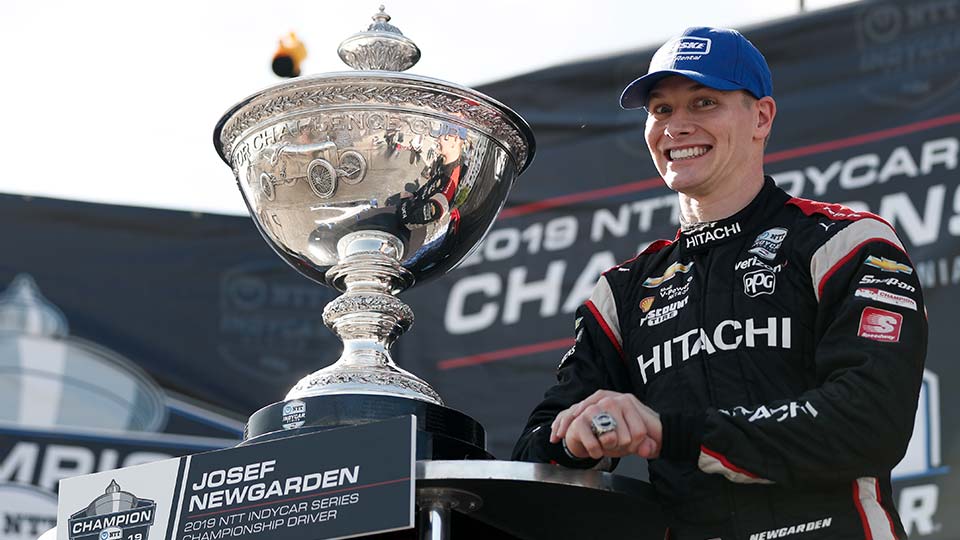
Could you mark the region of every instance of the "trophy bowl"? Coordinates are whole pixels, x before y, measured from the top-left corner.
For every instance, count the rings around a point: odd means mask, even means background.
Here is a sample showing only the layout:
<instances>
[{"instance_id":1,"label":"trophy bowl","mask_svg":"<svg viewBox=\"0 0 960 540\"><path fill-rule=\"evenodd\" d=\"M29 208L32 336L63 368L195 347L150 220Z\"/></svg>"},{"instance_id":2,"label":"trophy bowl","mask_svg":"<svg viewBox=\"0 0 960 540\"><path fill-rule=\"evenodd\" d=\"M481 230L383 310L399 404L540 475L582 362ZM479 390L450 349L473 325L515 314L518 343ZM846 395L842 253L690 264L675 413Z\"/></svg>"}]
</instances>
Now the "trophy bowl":
<instances>
[{"instance_id":1,"label":"trophy bowl","mask_svg":"<svg viewBox=\"0 0 960 540\"><path fill-rule=\"evenodd\" d=\"M419 50L392 25L382 8L368 31L353 35L341 44L340 55L351 66L365 69L295 79L251 95L229 110L215 127L214 143L221 158L230 166L257 227L270 246L295 269L311 279L344 292L324 308L324 321L344 343L343 353L334 364L304 377L287 395L287 400L323 395L362 394L401 397L442 405L439 395L423 380L395 365L388 350L396 338L413 324L413 311L395 296L404 289L451 270L476 247L493 223L518 175L529 165L534 153L534 137L527 123L509 108L474 90L435 79L400 73L419 58Z\"/></svg>"}]
</instances>

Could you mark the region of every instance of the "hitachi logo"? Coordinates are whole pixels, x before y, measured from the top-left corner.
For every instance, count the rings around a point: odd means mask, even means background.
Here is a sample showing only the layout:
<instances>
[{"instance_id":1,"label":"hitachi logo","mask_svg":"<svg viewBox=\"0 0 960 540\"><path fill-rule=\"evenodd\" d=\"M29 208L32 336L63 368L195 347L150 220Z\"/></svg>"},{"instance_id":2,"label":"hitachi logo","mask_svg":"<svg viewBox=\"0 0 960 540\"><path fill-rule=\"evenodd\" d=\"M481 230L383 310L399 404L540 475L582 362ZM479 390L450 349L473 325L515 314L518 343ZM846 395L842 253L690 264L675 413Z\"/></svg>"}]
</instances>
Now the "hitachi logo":
<instances>
[{"instance_id":1,"label":"hitachi logo","mask_svg":"<svg viewBox=\"0 0 960 540\"><path fill-rule=\"evenodd\" d=\"M725 320L718 324L711 334L701 328L694 329L654 347L649 357L641 356L637 357L644 385L648 382L648 368L652 368L651 376L673 366L674 361L683 362L703 351L710 356L718 350L734 350L742 345L749 348L762 347L778 347L786 349L791 348L791 318L766 318L766 326L758 326L752 318L745 321ZM679 344L678 356L674 356L676 345ZM760 336L765 337L765 344L756 338Z\"/></svg>"},{"instance_id":2,"label":"hitachi logo","mask_svg":"<svg viewBox=\"0 0 960 540\"><path fill-rule=\"evenodd\" d=\"M696 234L691 235L686 238L686 247L689 248L700 246L713 241L723 239L732 236L741 232L741 227L739 223L734 223L723 227L717 227L705 230Z\"/></svg>"}]
</instances>

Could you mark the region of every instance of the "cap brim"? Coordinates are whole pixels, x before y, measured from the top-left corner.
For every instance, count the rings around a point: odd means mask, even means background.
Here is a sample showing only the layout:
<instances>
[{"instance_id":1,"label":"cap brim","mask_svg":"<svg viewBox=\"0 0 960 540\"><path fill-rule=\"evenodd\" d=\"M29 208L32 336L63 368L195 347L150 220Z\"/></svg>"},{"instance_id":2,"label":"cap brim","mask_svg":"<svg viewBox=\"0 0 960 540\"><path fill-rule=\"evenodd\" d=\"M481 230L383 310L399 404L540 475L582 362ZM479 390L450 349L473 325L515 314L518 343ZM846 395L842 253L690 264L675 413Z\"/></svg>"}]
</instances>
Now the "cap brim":
<instances>
[{"instance_id":1,"label":"cap brim","mask_svg":"<svg viewBox=\"0 0 960 540\"><path fill-rule=\"evenodd\" d=\"M702 74L698 72L687 70L662 70L649 73L631 82L623 91L620 100L621 107L625 109L635 109L644 107L647 103L649 94L653 87L662 79L676 75L683 76L711 88L724 91L741 90L742 86L729 80Z\"/></svg>"}]
</instances>

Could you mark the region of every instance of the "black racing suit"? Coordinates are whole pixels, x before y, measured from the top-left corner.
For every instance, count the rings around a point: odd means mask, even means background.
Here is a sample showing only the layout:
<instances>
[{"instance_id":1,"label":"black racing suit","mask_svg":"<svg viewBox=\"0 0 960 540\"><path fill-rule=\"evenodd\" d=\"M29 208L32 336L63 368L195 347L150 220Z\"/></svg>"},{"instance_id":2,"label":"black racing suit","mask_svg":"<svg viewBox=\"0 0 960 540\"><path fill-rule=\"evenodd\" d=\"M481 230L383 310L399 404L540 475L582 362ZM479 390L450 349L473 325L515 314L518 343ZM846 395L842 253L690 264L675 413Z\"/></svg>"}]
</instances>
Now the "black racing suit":
<instances>
[{"instance_id":1,"label":"black racing suit","mask_svg":"<svg viewBox=\"0 0 960 540\"><path fill-rule=\"evenodd\" d=\"M882 539L907 537L891 499L890 471L904 455L913 426L926 349L927 325L919 280L893 229L880 218L843 207L789 197L768 178L758 196L741 212L701 230L680 232L674 241L657 241L637 257L604 273L590 298L576 313L576 343L558 367L558 380L532 414L514 452L514 459L583 467L595 466L596 461L571 459L558 444L549 443L550 425L557 413L602 388L632 394L661 414L663 437L660 457L649 462L650 479L660 498L673 539Z\"/></svg>"}]
</instances>

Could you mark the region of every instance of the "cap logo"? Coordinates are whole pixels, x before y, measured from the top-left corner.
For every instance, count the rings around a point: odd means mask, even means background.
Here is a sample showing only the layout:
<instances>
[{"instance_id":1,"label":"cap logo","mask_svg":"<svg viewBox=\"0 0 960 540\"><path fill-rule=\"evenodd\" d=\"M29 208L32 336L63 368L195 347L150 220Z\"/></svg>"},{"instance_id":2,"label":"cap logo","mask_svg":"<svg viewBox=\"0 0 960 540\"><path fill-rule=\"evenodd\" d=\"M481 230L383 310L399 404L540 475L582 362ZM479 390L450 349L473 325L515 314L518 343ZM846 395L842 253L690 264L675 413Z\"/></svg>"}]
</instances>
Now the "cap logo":
<instances>
[{"instance_id":1,"label":"cap logo","mask_svg":"<svg viewBox=\"0 0 960 540\"><path fill-rule=\"evenodd\" d=\"M687 54L693 54L704 55L710 53L712 40L710 38L690 37L684 37L677 40L670 49L670 53L678 55Z\"/></svg>"}]
</instances>

